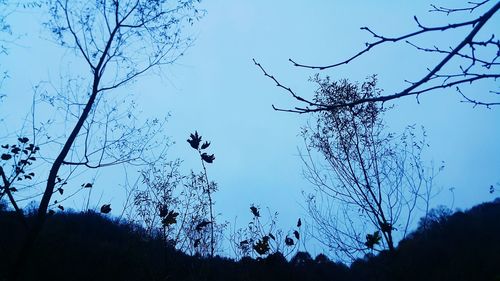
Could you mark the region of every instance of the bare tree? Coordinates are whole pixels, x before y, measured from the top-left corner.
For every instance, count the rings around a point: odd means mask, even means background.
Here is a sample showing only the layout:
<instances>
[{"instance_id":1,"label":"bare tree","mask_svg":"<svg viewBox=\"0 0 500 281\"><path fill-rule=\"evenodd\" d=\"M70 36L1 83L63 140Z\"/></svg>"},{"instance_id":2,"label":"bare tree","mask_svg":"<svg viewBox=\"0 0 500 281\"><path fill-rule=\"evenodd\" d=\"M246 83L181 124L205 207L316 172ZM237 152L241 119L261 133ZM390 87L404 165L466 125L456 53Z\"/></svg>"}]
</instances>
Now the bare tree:
<instances>
[{"instance_id":1,"label":"bare tree","mask_svg":"<svg viewBox=\"0 0 500 281\"><path fill-rule=\"evenodd\" d=\"M500 76L498 71L500 52L500 42L496 35L497 28L492 26L494 18L500 8L500 2L491 0L486 0L477 2L468 2L459 8L451 8L431 5L430 12L445 15L464 13L469 17L464 21L454 22L439 26L428 26L423 23L415 16L414 20L417 26L416 30L395 37L382 35L367 27L360 28L373 36L374 41L366 43L365 47L347 59L327 65L319 66L300 63L292 59L288 60L296 67L323 70L337 68L347 64L365 55L373 49L392 43L405 43L414 47L420 56L424 53L431 53L442 57L435 65L427 68L428 72L421 77L417 77L408 82L408 86L394 93L372 97L361 97L355 100L332 100L327 103L313 100L294 92L291 88L284 85L266 71L263 66L254 60L254 62L268 78L272 79L278 87L282 88L298 101L299 105L292 109L273 108L279 111L299 113L304 113L333 110L339 107L352 106L372 102L384 102L410 96L415 96L417 100L421 94L432 93L439 89L455 88L458 94L463 98L463 102L470 103L474 106L484 106L488 107L500 105L498 88L492 89L489 93L490 98L482 97L472 97L464 93L460 87L481 81L496 81ZM421 46L411 41L429 34L440 33L450 33L462 30L462 38L457 45L443 47L438 44L450 44L446 42L437 42L432 46ZM405 63L404 67L409 67Z\"/></svg>"},{"instance_id":2,"label":"bare tree","mask_svg":"<svg viewBox=\"0 0 500 281\"><path fill-rule=\"evenodd\" d=\"M50 0L46 3L50 8L51 19L47 24L60 45L74 51L75 56L82 58L88 69L88 77L78 82L76 87L70 87L74 92L61 91L55 94L66 105L67 113L77 121L68 129L70 133L54 142L60 145L57 155L50 160L50 167L34 221L29 227L28 235L11 274L12 280L16 277L25 261L46 218L53 195L59 191L62 195L61 186L68 182L60 175L62 167L85 167L93 169L126 162L141 156L144 147L140 142L128 141L137 133L148 129L117 122L122 118L127 118L127 112L119 113L116 107L109 103L111 99L110 92L134 80L149 70L174 62L191 43L189 37L184 37L181 28L197 19L201 14L196 8L197 0L176 1L117 0L87 1ZM22 152L26 145L34 150L38 147L27 138L20 136L17 146ZM117 114L114 125L119 127L123 133L114 136L108 117L111 112ZM7 194L15 188L5 176L1 190ZM15 158L12 151L4 154L12 156L7 160L15 159L16 165L34 160ZM93 149L89 146L91 139L102 145ZM14 197L8 196L12 205L16 204ZM95 135L96 128L105 135ZM104 211L109 212L109 205Z\"/></svg>"},{"instance_id":3,"label":"bare tree","mask_svg":"<svg viewBox=\"0 0 500 281\"><path fill-rule=\"evenodd\" d=\"M342 107L316 113L314 123L303 129L303 135L308 153L302 154L305 176L313 185L315 191L307 195L307 204L309 213L313 221L313 235L321 242L334 251L338 258L354 259L369 252L385 250L394 251L398 238L404 238L416 214L426 212L431 194L432 181L435 175L428 170L421 160L421 153L426 145L425 138L418 138L411 128L399 137L388 132L382 120L385 109L373 102L346 107ZM376 77L371 77L360 85L345 80L332 81L328 78L322 79L317 76L312 80L319 85L313 101L320 103L329 103L336 100L342 100L349 102L363 98L373 99L382 93L376 86ZM325 161L318 161L314 156L314 152L318 152Z\"/></svg>"}]
</instances>

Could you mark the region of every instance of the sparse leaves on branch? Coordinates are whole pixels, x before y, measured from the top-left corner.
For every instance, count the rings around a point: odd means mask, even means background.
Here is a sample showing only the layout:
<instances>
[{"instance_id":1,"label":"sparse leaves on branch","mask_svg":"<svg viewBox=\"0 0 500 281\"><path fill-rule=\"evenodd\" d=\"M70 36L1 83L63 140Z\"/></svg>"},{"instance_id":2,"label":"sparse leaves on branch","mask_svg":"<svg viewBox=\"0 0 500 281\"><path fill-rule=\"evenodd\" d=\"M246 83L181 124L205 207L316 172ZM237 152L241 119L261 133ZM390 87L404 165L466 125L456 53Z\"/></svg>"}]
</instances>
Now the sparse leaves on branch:
<instances>
[{"instance_id":1,"label":"sparse leaves on branch","mask_svg":"<svg viewBox=\"0 0 500 281\"><path fill-rule=\"evenodd\" d=\"M215 220L213 210L213 206L212 193L213 189L209 180L207 171L205 163L212 163L215 159L214 154L209 154L203 150L207 149L210 145L210 142L206 141L199 147L202 140L202 136L196 131L190 135L190 137L187 141L193 149L197 151L200 157L203 170L203 175L205 180L206 186L204 188L204 192L208 200L209 212L210 220L201 222L196 225L196 230L200 231L207 226L210 225L210 256L213 257L215 249L215 243L214 230Z\"/></svg>"},{"instance_id":2,"label":"sparse leaves on branch","mask_svg":"<svg viewBox=\"0 0 500 281\"><path fill-rule=\"evenodd\" d=\"M370 249L394 251L397 240L405 237L411 222L418 210L426 211L431 194L433 178L437 175L432 169L426 166L421 159L422 152L427 145L424 130L420 138L415 132L414 126L409 126L399 137L387 131L382 115L388 109L375 102L368 102L351 106L316 112L314 122L303 128L302 134L306 145L306 152L301 155L305 168L306 179L311 182L314 189L307 197L308 209L311 216L316 237L323 243L334 249L339 259L353 260L366 253L366 246ZM352 83L347 80L333 81L327 77L323 78L316 76L312 79L318 86L313 102L326 104L339 100L349 101L380 96L382 91L376 87L376 77L372 76L362 83ZM375 228L378 234L370 234L367 245L362 239L369 229Z\"/></svg>"},{"instance_id":3,"label":"sparse leaves on branch","mask_svg":"<svg viewBox=\"0 0 500 281\"><path fill-rule=\"evenodd\" d=\"M28 171L37 159L35 156L41 148L32 143L27 143L31 140L26 137L19 137L16 144L7 144L1 145L2 152L0 166L0 200L6 195L10 203L17 213L19 218L24 221L24 216L20 207L18 206L16 198L12 193L17 192L27 186L30 186L29 182L33 180L35 176L35 172Z\"/></svg>"},{"instance_id":4,"label":"sparse leaves on branch","mask_svg":"<svg viewBox=\"0 0 500 281\"><path fill-rule=\"evenodd\" d=\"M282 229L277 229L277 219L278 213L276 212L268 218L262 217L261 211L259 207L252 204L250 207L250 213L252 214L252 218L247 228L240 228L235 231L230 238L231 241L234 246L235 255L239 258L246 256L251 256L264 257L264 256L278 253L283 255L288 256L296 252L299 247L299 240L300 238L299 229L296 229L285 234ZM296 241L290 236L292 233L296 240Z\"/></svg>"}]
</instances>

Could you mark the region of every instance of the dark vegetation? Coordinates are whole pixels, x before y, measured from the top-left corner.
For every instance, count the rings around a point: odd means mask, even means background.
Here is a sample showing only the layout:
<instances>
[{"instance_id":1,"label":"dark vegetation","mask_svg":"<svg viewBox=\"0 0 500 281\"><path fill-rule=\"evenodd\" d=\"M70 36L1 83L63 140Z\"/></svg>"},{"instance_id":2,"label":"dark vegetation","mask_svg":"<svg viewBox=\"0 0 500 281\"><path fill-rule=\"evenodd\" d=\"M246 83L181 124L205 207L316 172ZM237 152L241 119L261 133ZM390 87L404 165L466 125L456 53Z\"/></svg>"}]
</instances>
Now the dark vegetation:
<instances>
[{"instance_id":1,"label":"dark vegetation","mask_svg":"<svg viewBox=\"0 0 500 281\"><path fill-rule=\"evenodd\" d=\"M21 276L21 280L290 280L500 280L500 223L500 198L493 202L480 204L465 212L458 211L453 214L444 208L433 210L427 217L421 220L418 228L400 243L393 254L386 252L356 260L351 266L332 262L323 253L314 258L309 253L299 252L288 261L279 253L270 255L263 259L245 257L238 261L220 257L206 258L187 255L166 246L161 238L148 236L140 226L123 223L94 212L78 213L69 211L59 212L49 217L42 231L37 244ZM22 242L22 226L12 211L2 210L0 214L0 242L0 279L4 278L17 245Z\"/></svg>"},{"instance_id":2,"label":"dark vegetation","mask_svg":"<svg viewBox=\"0 0 500 281\"><path fill-rule=\"evenodd\" d=\"M303 135L308 145L304 163L310 173L308 179L317 187L315 197L308 197L308 209L322 236L316 238L335 255L346 256L353 261L348 265L332 261L323 253L314 258L309 253L297 251L304 242L301 219L288 233L276 228L275 215L270 215L270 222L263 221L258 207L250 206L253 217L246 228L235 229L229 240L233 246L235 260L218 256L226 223L218 223L213 196L218 184L209 180L206 165L214 162L215 154L208 154L209 143L195 132L187 141L200 156L202 171L185 176L177 171L180 161L166 161L166 149L169 145L161 136L164 123L156 118L143 124L133 122L134 106L115 111L112 93L137 79L150 70L174 63L192 43L192 38L180 35L182 30L205 14L196 8L200 0L166 1L113 0L107 1L48 0L26 3L25 7L48 7L49 20L45 23L59 45L76 52L91 73L80 86L69 72L63 79L68 85L49 94L40 94L40 103L50 104L56 111L68 107L63 124L70 124L68 134L51 135L50 122L35 125L35 97L33 104L32 136L18 135L17 142L10 140L1 145L0 188L0 280L333 280L500 280L500 199L477 206L468 211L453 213L444 207L428 211L433 174L428 175L419 155L425 142L418 142L411 128L400 138L384 134L384 102L408 96L415 96L453 87L466 103L488 107L500 105L499 101L468 96L466 85L498 79L499 42L494 33L488 38L479 32L500 9L500 1L468 2L464 8L448 8L432 5L431 11L440 14L471 13L471 20L428 27L415 18L417 30L397 37L386 37L364 27L375 39L347 60L324 66L307 65L290 60L295 67L323 70L346 64L380 45L405 41L419 52L440 54L444 57L424 75L409 83L407 88L385 95L375 85L375 77L361 85L343 80L335 82L318 75L313 80L319 87L312 100L301 96L282 84L255 61L262 72L300 103L292 109L273 108L279 111L311 114L317 118L316 127L305 128ZM82 182L80 191L89 189L86 211L78 212L67 210L61 203L71 196L63 191L77 169L94 169L123 164L140 166L144 187L127 190L129 218L124 220L110 219L111 204L103 204L99 214L88 209L93 182ZM438 32L446 33L454 29L465 30L459 44L448 48L441 46L427 48L412 41L421 35ZM22 193L41 185L42 192L28 199L41 199L29 211L19 204ZM326 177L311 156L311 151L323 154L334 172ZM323 209L317 194L346 204L339 209ZM416 209L426 210L415 232L407 233ZM0 33L12 34L6 18L9 13L0 9ZM48 174L31 171L38 158L46 161ZM54 156L38 156L42 145L55 144ZM453 59L461 59L460 66L449 72L445 67ZM0 53L6 53L5 41L0 37ZM21 6L0 0L0 7ZM337 180L334 185L327 185L323 179ZM120 97L125 105L128 97ZM8 76L5 71L0 83Z\"/></svg>"}]
</instances>

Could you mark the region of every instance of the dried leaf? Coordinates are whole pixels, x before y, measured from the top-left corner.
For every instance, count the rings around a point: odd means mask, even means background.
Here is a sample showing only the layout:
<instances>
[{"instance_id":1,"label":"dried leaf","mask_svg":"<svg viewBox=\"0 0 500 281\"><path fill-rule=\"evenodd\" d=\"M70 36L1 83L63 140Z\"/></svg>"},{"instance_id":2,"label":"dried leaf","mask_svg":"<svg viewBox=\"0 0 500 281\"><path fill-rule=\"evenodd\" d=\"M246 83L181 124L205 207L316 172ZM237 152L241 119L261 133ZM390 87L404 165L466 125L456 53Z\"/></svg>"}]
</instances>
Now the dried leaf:
<instances>
[{"instance_id":1,"label":"dried leaf","mask_svg":"<svg viewBox=\"0 0 500 281\"><path fill-rule=\"evenodd\" d=\"M210 142L205 141L202 145L201 148L201 149L205 149L209 147L210 146Z\"/></svg>"},{"instance_id":2,"label":"dried leaf","mask_svg":"<svg viewBox=\"0 0 500 281\"><path fill-rule=\"evenodd\" d=\"M264 255L267 254L270 249L268 241L268 240L260 239L253 245L253 249L260 255Z\"/></svg>"},{"instance_id":3,"label":"dried leaf","mask_svg":"<svg viewBox=\"0 0 500 281\"><path fill-rule=\"evenodd\" d=\"M366 240L365 244L369 249L373 249L375 245L377 245L380 243L381 239L380 232L378 231L376 231L372 234L367 234L366 236Z\"/></svg>"},{"instance_id":4,"label":"dried leaf","mask_svg":"<svg viewBox=\"0 0 500 281\"><path fill-rule=\"evenodd\" d=\"M260 214L258 208L254 206L251 206L250 209L252 213L255 217L260 217Z\"/></svg>"},{"instance_id":5,"label":"dried leaf","mask_svg":"<svg viewBox=\"0 0 500 281\"><path fill-rule=\"evenodd\" d=\"M159 216L163 218L164 217L168 215L168 209L166 205L163 205L159 207Z\"/></svg>"},{"instance_id":6,"label":"dried leaf","mask_svg":"<svg viewBox=\"0 0 500 281\"><path fill-rule=\"evenodd\" d=\"M6 161L12 158L13 157L9 154L2 154L1 157L1 159Z\"/></svg>"},{"instance_id":7,"label":"dried leaf","mask_svg":"<svg viewBox=\"0 0 500 281\"><path fill-rule=\"evenodd\" d=\"M208 163L213 163L214 159L215 159L214 154L209 155L206 153L202 153L201 157L203 161L204 161Z\"/></svg>"},{"instance_id":8,"label":"dried leaf","mask_svg":"<svg viewBox=\"0 0 500 281\"><path fill-rule=\"evenodd\" d=\"M169 211L167 215L163 218L162 223L164 226L169 226L169 225L177 223L177 221L176 219L179 214L179 213L173 211Z\"/></svg>"},{"instance_id":9,"label":"dried leaf","mask_svg":"<svg viewBox=\"0 0 500 281\"><path fill-rule=\"evenodd\" d=\"M109 213L112 209L111 210L110 204L105 204L101 206L100 211L100 212L105 214Z\"/></svg>"},{"instance_id":10,"label":"dried leaf","mask_svg":"<svg viewBox=\"0 0 500 281\"><path fill-rule=\"evenodd\" d=\"M196 226L196 230L199 231L200 231L205 227L211 223L210 221L204 221L200 223Z\"/></svg>"},{"instance_id":11,"label":"dried leaf","mask_svg":"<svg viewBox=\"0 0 500 281\"><path fill-rule=\"evenodd\" d=\"M191 146L193 148L198 150L200 142L201 142L202 138L202 137L198 135L197 131L196 130L194 134L190 134L190 139L187 140L187 141Z\"/></svg>"}]
</instances>

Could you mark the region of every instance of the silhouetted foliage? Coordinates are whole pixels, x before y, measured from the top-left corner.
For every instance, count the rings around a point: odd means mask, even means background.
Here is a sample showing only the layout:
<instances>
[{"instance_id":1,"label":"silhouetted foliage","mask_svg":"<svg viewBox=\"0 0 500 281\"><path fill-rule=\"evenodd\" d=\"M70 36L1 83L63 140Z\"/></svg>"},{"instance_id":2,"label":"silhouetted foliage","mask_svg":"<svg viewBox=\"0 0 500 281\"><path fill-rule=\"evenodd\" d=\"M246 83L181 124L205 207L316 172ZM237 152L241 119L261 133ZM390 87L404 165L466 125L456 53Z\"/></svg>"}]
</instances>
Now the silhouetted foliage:
<instances>
[{"instance_id":1,"label":"silhouetted foliage","mask_svg":"<svg viewBox=\"0 0 500 281\"><path fill-rule=\"evenodd\" d=\"M101 206L100 211L101 213L106 214L110 212L111 210L110 204L105 204Z\"/></svg>"},{"instance_id":2,"label":"silhouetted foliage","mask_svg":"<svg viewBox=\"0 0 500 281\"><path fill-rule=\"evenodd\" d=\"M60 135L47 134L43 125L35 124L35 117L31 119L34 138L44 132L46 144L54 145L53 155L44 155L48 168L43 180L37 181L39 185L46 185L31 197L39 199L37 214L26 226L25 243L20 247L17 261L11 268L11 279L15 279L22 269L47 217L55 212L51 207L55 207L62 211L64 206L52 200L55 194L64 195L63 187L77 168L94 169L137 161L147 163L145 152L166 144L157 144L154 140L162 123L156 119L137 126L132 118L131 109L126 114L110 103L110 92L132 82L149 71L174 62L191 44L191 38L183 35L182 30L186 24L192 24L204 13L197 9L198 0L172 1L115 0L111 1L61 0L40 1L48 10L49 19L45 25L60 46L71 50L79 57L86 67L85 77L64 77L65 91L42 91L41 99L54 107L55 111L66 108L66 113L60 123L72 124ZM21 221L27 221L16 202L20 199L11 193L21 191L18 182L33 180L34 176L23 169L35 162L36 142L28 144L29 139L21 135L17 144L10 145L7 151L2 151L0 197L5 194ZM6 2L1 0L0 25L4 32L8 27L4 20L3 7ZM112 210L108 204L101 207L101 213L108 213ZM205 161L213 161L213 156L207 155ZM16 179L16 186L12 186L11 176ZM4 161L13 161L14 165L5 165ZM14 167L12 173L5 170L10 166ZM93 187L83 184L81 189ZM30 6L32 2L25 2L24 5ZM133 108L135 103L127 103Z\"/></svg>"},{"instance_id":3,"label":"silhouetted foliage","mask_svg":"<svg viewBox=\"0 0 500 281\"><path fill-rule=\"evenodd\" d=\"M279 252L257 259L246 257L236 261L227 258L190 256L165 246L161 238L150 237L143 228L137 225L120 223L108 217L94 212L74 213L69 210L49 217L20 280L97 280L170 280L185 281L190 280L245 281L280 281L336 280L340 281L377 280L428 280L432 281L451 280L457 281L474 280L497 280L500 276L500 226L497 221L500 216L500 198L493 202L479 205L467 211L446 215L447 219L429 225L427 229L414 232L399 244L393 256L384 251L377 255L370 255L353 263L351 267L331 261L321 253L313 259L308 252L297 252L289 261ZM5 277L6 270L12 262L16 244L22 243L22 226L13 211L0 212L0 280ZM28 220L34 219L30 214Z\"/></svg>"},{"instance_id":4,"label":"silhouetted foliage","mask_svg":"<svg viewBox=\"0 0 500 281\"><path fill-rule=\"evenodd\" d=\"M6 210L7 208L7 203L2 199L0 199L0 212L2 212Z\"/></svg>"},{"instance_id":5,"label":"silhouetted foliage","mask_svg":"<svg viewBox=\"0 0 500 281\"><path fill-rule=\"evenodd\" d=\"M433 225L438 225L444 223L449 217L453 212L452 211L452 210L445 206L441 205L437 207L430 210L425 216L420 219L418 226L417 231L424 231L426 230Z\"/></svg>"},{"instance_id":6,"label":"silhouetted foliage","mask_svg":"<svg viewBox=\"0 0 500 281\"><path fill-rule=\"evenodd\" d=\"M399 243L395 256L391 256L384 253L353 263L351 267L353 277L359 280L482 280L499 280L500 274L500 227L498 220L500 216L500 200L496 198L494 202L480 204L465 212L458 211L453 214L441 206L428 214L434 214L427 217L428 222L420 225L422 226Z\"/></svg>"},{"instance_id":7,"label":"silhouetted foliage","mask_svg":"<svg viewBox=\"0 0 500 281\"><path fill-rule=\"evenodd\" d=\"M422 128L422 137L416 135L414 126L408 126L401 136L388 132L383 117L388 109L372 102L349 107L343 107L315 113L313 123L303 128L302 133L306 146L306 152L301 156L305 166L304 175L313 186L314 191L307 195L307 207L313 221L313 235L323 244L328 246L339 259L354 259L371 251L389 250L393 251L398 240L405 237L418 210L426 212L431 194L433 179L436 175L432 168L427 167L421 159L422 152L428 145L425 140L425 132ZM335 81L317 76L311 80L319 85L314 98L315 102L328 103L337 100L351 101L380 95L381 91L376 85L377 80L374 75L361 84L345 80ZM319 153L320 161L315 153Z\"/></svg>"},{"instance_id":8,"label":"silhouetted foliage","mask_svg":"<svg viewBox=\"0 0 500 281\"><path fill-rule=\"evenodd\" d=\"M211 231L213 225L214 231L215 250L220 244L225 224L216 222L212 225L210 218L209 200L207 198L207 178L203 172L197 173L192 172L186 176L181 175L179 169L181 160L164 162L160 161L151 164L142 171L142 183L131 191L132 202L127 215L128 219L144 226L148 235L161 237L167 245L188 254L197 254L203 256L210 255L211 247ZM217 186L215 182L210 182L210 192L216 192Z\"/></svg>"},{"instance_id":9,"label":"silhouetted foliage","mask_svg":"<svg viewBox=\"0 0 500 281\"><path fill-rule=\"evenodd\" d=\"M271 214L269 210L269 217L262 216L259 207L252 204L249 209L252 217L246 228L239 228L234 230L229 239L233 249L233 253L236 258L252 257L265 258L275 254L283 255L288 257L299 249L300 230L301 222L299 218L296 229L292 231L290 229L287 234L281 229L277 229L277 221L278 213ZM292 234L296 240L290 237Z\"/></svg>"},{"instance_id":10,"label":"silhouetted foliage","mask_svg":"<svg viewBox=\"0 0 500 281\"><path fill-rule=\"evenodd\" d=\"M294 257L290 260L291 264L297 267L306 267L310 266L313 262L313 260L310 254L306 252L297 252Z\"/></svg>"},{"instance_id":11,"label":"silhouetted foliage","mask_svg":"<svg viewBox=\"0 0 500 281\"><path fill-rule=\"evenodd\" d=\"M215 253L216 240L215 235L215 217L213 209L214 203L212 197L213 193L217 190L217 185L213 182L209 182L208 175L205 163L211 164L215 159L214 153L210 155L203 151L210 146L210 142L205 141L200 148L200 144L202 140L202 136L200 136L196 130L194 134L190 134L190 138L186 141L191 145L191 147L197 151L200 156L201 160L201 164L203 169L202 176L201 180L203 193L206 197L208 202L207 203L209 211L209 221L203 220L198 222L195 228L197 232L202 232L205 227L209 225L210 233L209 253L212 258ZM198 238L195 242L197 249L202 238Z\"/></svg>"}]
</instances>

